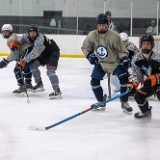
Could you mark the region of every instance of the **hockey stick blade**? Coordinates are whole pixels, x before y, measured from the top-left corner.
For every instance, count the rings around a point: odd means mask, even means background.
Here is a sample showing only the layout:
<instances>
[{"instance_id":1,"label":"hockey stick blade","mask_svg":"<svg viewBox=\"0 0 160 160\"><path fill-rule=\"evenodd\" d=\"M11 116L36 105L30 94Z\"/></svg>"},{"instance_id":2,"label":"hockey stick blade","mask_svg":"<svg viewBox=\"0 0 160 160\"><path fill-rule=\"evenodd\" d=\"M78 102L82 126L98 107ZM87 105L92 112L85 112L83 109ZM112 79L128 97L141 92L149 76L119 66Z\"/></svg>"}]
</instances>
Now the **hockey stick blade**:
<instances>
[{"instance_id":1,"label":"hockey stick blade","mask_svg":"<svg viewBox=\"0 0 160 160\"><path fill-rule=\"evenodd\" d=\"M28 126L29 131L30 130L41 131L46 131L46 128L44 127L32 126Z\"/></svg>"}]
</instances>

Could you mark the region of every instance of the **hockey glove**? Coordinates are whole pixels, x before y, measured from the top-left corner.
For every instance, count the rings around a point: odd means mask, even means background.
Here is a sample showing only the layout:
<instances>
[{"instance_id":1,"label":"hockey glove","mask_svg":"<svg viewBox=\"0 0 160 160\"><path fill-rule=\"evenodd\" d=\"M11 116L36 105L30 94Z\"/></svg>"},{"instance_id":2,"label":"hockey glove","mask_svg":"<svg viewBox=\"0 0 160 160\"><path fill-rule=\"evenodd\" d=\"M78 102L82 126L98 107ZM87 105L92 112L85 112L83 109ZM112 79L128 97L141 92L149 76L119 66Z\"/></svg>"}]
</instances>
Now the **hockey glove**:
<instances>
[{"instance_id":1,"label":"hockey glove","mask_svg":"<svg viewBox=\"0 0 160 160\"><path fill-rule=\"evenodd\" d=\"M2 68L7 67L7 66L9 62L4 58L0 63L0 68Z\"/></svg>"},{"instance_id":2,"label":"hockey glove","mask_svg":"<svg viewBox=\"0 0 160 160\"><path fill-rule=\"evenodd\" d=\"M26 62L25 60L21 60L17 63L19 67L20 66L23 70L24 69Z\"/></svg>"},{"instance_id":3,"label":"hockey glove","mask_svg":"<svg viewBox=\"0 0 160 160\"><path fill-rule=\"evenodd\" d=\"M156 73L158 74L151 75L150 74L148 78L144 83L144 85L148 85L152 87L156 85L156 84L160 84L160 73Z\"/></svg>"},{"instance_id":4,"label":"hockey glove","mask_svg":"<svg viewBox=\"0 0 160 160\"><path fill-rule=\"evenodd\" d=\"M121 62L123 66L125 69L128 69L130 65L130 60L126 55L124 58L123 56L120 60L120 64Z\"/></svg>"},{"instance_id":5,"label":"hockey glove","mask_svg":"<svg viewBox=\"0 0 160 160\"><path fill-rule=\"evenodd\" d=\"M10 49L14 50L15 47L17 50L18 46L18 41L14 41L9 44Z\"/></svg>"},{"instance_id":6,"label":"hockey glove","mask_svg":"<svg viewBox=\"0 0 160 160\"><path fill-rule=\"evenodd\" d=\"M134 90L138 88L138 84L136 82L130 81L127 86L127 90L132 90L133 89Z\"/></svg>"},{"instance_id":7,"label":"hockey glove","mask_svg":"<svg viewBox=\"0 0 160 160\"><path fill-rule=\"evenodd\" d=\"M98 59L94 52L89 52L87 56L86 57L92 65L94 65L98 64Z\"/></svg>"}]
</instances>

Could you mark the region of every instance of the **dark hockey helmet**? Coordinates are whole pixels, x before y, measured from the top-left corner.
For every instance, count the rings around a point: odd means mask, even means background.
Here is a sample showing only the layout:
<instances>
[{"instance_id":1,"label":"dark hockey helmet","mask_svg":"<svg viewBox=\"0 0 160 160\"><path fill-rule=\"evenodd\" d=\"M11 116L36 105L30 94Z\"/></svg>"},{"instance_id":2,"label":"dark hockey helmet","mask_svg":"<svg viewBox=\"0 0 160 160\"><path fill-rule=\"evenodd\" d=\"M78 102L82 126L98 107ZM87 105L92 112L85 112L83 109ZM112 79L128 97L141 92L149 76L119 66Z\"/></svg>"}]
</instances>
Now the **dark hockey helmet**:
<instances>
[{"instance_id":1,"label":"dark hockey helmet","mask_svg":"<svg viewBox=\"0 0 160 160\"><path fill-rule=\"evenodd\" d=\"M109 11L107 11L106 14L107 17L108 15L111 16L111 12Z\"/></svg>"},{"instance_id":2,"label":"dark hockey helmet","mask_svg":"<svg viewBox=\"0 0 160 160\"><path fill-rule=\"evenodd\" d=\"M145 41L149 41L151 43L152 49L154 46L154 40L153 36L149 34L150 35L145 35L141 37L140 45L140 49L142 47L142 43Z\"/></svg>"},{"instance_id":3,"label":"dark hockey helmet","mask_svg":"<svg viewBox=\"0 0 160 160\"><path fill-rule=\"evenodd\" d=\"M108 26L108 20L105 14L101 13L102 14L98 14L96 20L96 24L105 24L105 22Z\"/></svg>"},{"instance_id":4,"label":"dark hockey helmet","mask_svg":"<svg viewBox=\"0 0 160 160\"><path fill-rule=\"evenodd\" d=\"M38 26L34 24L31 24L28 29L28 36L30 40L34 41L37 37L39 33ZM30 32L34 31L37 33L36 36L32 36L31 37Z\"/></svg>"},{"instance_id":5,"label":"dark hockey helmet","mask_svg":"<svg viewBox=\"0 0 160 160\"><path fill-rule=\"evenodd\" d=\"M38 26L35 24L31 24L28 29L28 32L35 31L37 32L37 35L39 33Z\"/></svg>"}]
</instances>

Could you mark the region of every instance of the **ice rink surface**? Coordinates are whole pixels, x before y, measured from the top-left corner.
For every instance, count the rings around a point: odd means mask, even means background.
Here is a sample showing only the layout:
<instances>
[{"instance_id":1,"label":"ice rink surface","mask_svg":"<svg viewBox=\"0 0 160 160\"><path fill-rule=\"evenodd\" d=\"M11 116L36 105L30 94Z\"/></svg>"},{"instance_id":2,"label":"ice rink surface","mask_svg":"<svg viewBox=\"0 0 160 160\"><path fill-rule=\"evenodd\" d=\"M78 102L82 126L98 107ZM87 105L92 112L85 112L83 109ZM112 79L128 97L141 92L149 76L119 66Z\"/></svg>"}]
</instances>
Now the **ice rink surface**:
<instances>
[{"instance_id":1,"label":"ice rink surface","mask_svg":"<svg viewBox=\"0 0 160 160\"><path fill-rule=\"evenodd\" d=\"M160 160L160 103L157 101L150 101L150 105L153 107L152 112L152 117L144 119L134 119L134 113L140 111L133 99L129 101L130 104L133 108L133 115L128 115L123 113L120 107L120 103L118 99L107 103L106 111L90 111L76 118L59 125L46 131L36 131L28 130L27 127L31 125L46 127L89 108L91 104L96 102L90 86L90 76L92 67L86 59L69 59L60 58L59 65L57 72L60 82L60 87L63 95L63 99L54 100L50 100L48 96L52 91L51 85L47 76L45 67L40 67L42 75L45 91L40 93L36 93L28 92L31 103L27 103L27 98L23 96L16 96L12 94L12 91L18 88L13 72L15 62L10 63L7 68L1 69L0 80L0 160ZM107 80L103 80L102 85L106 94L107 92ZM35 85L34 80L33 81L33 85Z\"/></svg>"}]
</instances>

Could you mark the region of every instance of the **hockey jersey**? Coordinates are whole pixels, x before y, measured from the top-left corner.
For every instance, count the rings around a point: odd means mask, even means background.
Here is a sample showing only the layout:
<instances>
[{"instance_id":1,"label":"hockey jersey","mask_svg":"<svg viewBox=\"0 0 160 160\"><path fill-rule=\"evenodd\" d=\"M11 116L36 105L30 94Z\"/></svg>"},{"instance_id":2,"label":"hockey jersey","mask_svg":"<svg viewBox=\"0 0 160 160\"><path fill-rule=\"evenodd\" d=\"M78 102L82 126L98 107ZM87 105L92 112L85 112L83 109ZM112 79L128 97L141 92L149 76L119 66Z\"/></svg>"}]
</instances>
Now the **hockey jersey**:
<instances>
[{"instance_id":1,"label":"hockey jersey","mask_svg":"<svg viewBox=\"0 0 160 160\"><path fill-rule=\"evenodd\" d=\"M10 49L10 55L6 58L8 62L10 62L14 60L16 60L17 56L19 57L22 52L29 47L33 46L34 45L30 42L23 44L19 44L18 48L17 49L17 54L16 56L12 49ZM16 41L18 41L19 37L14 33L13 32L7 40L7 44L9 48L11 47L9 47L11 42Z\"/></svg>"},{"instance_id":2,"label":"hockey jersey","mask_svg":"<svg viewBox=\"0 0 160 160\"><path fill-rule=\"evenodd\" d=\"M153 51L152 54L149 59L145 59L142 53L142 52L137 53L133 58L131 63L132 65L133 72L133 76L132 80L137 83L139 84L141 81L144 75L149 76L147 75L153 74L160 73L160 54L156 52Z\"/></svg>"},{"instance_id":3,"label":"hockey jersey","mask_svg":"<svg viewBox=\"0 0 160 160\"><path fill-rule=\"evenodd\" d=\"M58 46L54 40L51 40L49 39L44 35L40 33L39 33L35 40L34 41L30 39L29 34L21 35L23 36L19 39L19 43L22 44L24 44L30 42L34 43L33 44L33 48L31 52L26 56L23 58L28 62L29 62L34 59L38 59L40 61L44 59L44 58L48 56L52 53L53 53L57 54L57 52L59 53L60 50Z\"/></svg>"},{"instance_id":4,"label":"hockey jersey","mask_svg":"<svg viewBox=\"0 0 160 160\"><path fill-rule=\"evenodd\" d=\"M132 60L132 57L136 55L135 54L139 52L139 50L135 44L133 42L129 41L126 46L126 47L129 52L129 56L127 56L131 59L129 60Z\"/></svg>"},{"instance_id":5,"label":"hockey jersey","mask_svg":"<svg viewBox=\"0 0 160 160\"><path fill-rule=\"evenodd\" d=\"M105 33L105 37L103 39L100 35L97 30L93 30L95 31L90 32L87 36L83 43L81 48L84 55L87 56L89 52L94 52L97 57L98 57L100 65L102 66L103 70L107 73L113 73L113 72L118 65L122 57L128 56L128 52L126 48L122 45L120 37L118 33L114 31L109 30Z\"/></svg>"}]
</instances>

